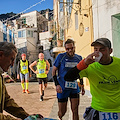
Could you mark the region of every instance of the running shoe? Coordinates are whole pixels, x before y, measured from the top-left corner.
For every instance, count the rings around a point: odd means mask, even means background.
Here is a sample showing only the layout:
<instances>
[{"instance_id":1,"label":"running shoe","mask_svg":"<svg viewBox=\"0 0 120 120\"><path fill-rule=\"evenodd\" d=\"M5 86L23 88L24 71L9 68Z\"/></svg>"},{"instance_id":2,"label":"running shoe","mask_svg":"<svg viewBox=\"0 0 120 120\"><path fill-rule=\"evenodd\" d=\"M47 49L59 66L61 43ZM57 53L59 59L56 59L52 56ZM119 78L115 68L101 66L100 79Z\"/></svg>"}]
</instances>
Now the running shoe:
<instances>
[{"instance_id":1,"label":"running shoe","mask_svg":"<svg viewBox=\"0 0 120 120\"><path fill-rule=\"evenodd\" d=\"M25 91L28 95L30 92L28 90L28 89Z\"/></svg>"},{"instance_id":2,"label":"running shoe","mask_svg":"<svg viewBox=\"0 0 120 120\"><path fill-rule=\"evenodd\" d=\"M23 89L22 93L25 93L25 89Z\"/></svg>"},{"instance_id":3,"label":"running shoe","mask_svg":"<svg viewBox=\"0 0 120 120\"><path fill-rule=\"evenodd\" d=\"M40 101L43 101L43 96L41 94Z\"/></svg>"}]
</instances>

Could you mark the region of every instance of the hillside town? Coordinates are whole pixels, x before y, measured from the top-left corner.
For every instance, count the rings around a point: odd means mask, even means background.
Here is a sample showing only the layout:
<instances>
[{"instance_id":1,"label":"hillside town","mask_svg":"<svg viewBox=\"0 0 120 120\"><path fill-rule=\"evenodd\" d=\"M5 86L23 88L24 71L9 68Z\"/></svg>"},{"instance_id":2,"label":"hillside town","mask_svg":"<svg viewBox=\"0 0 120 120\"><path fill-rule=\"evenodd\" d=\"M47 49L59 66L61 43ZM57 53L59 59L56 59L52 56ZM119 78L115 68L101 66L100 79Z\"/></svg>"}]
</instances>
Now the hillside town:
<instances>
[{"instance_id":1,"label":"hillside town","mask_svg":"<svg viewBox=\"0 0 120 120\"><path fill-rule=\"evenodd\" d=\"M20 68L20 61L24 55L26 60L30 61L27 63L29 71L29 86L33 87L32 83L37 84L38 80L41 85L40 80L37 79L36 75L38 74L34 69L38 69L37 62L41 62L36 60L40 59L40 53L43 53L44 62L48 63L47 67L44 69L48 70L47 77L49 83L47 89L47 85L46 85L44 90L40 91L41 87L39 86L40 97L41 95L40 101L44 101L44 92L45 90L45 99L47 94L49 94L48 88L58 92L56 86L63 84L59 82L59 79L66 79L63 81L72 82L75 80L80 79L77 81L77 85L80 89L80 100L77 107L82 113L80 111L80 117L74 117L74 105L70 107L72 103L71 96L68 110L72 109L71 110L66 116L67 106L65 103L66 108L59 104L59 108L59 112L57 113L52 108L56 107L57 97L52 102L50 114L46 116L51 118L51 120L58 119L55 114L58 114L60 120L119 120L120 118L120 105L117 101L120 95L115 96L119 91L119 78L118 73L114 74L115 71L119 71L116 64L116 69L109 68L113 73L107 72L107 65L112 64L114 58L120 58L120 54L119 50L120 46L119 34L120 26L119 28L120 18L120 0L68 0L53 0L53 10L48 9L39 11L36 10L34 11L17 14L11 12L11 14L7 19L4 15L0 15L0 42L6 42L13 43L17 49L17 54L14 63L14 65L9 67L8 71L3 73L3 78L6 79L5 83L8 89L13 89L7 84L19 84L19 86L25 89L20 83L21 79L17 76L18 74L18 65ZM108 112L110 117L100 117L104 114L100 113L98 114L102 115L98 118L85 118L85 109L91 103L92 108L99 112L103 112L106 116ZM103 105L108 102L112 103L115 109L110 108L106 104L106 108L103 107L102 104L97 104L102 100L97 98L102 98L107 101ZM104 57L104 52L100 49L104 49L103 46L109 48L106 57L106 61L110 59L110 62L107 63L102 61L102 57ZM70 54L69 57L73 56L74 56L76 53L77 57L69 61L68 57L64 56L63 54ZM70 66L72 68L77 67L69 72L68 70L62 68L64 63L68 68ZM92 79L100 79L96 72L102 76L102 80L97 83L95 80L91 83ZM110 116L114 114L112 113L117 113L119 119ZM99 61L95 61L94 57L99 57L102 52L102 54ZM93 70L93 74L88 67L95 63L96 63L91 69ZM93 91L103 91L98 95ZM58 99L58 103L61 102L61 97L60 99L57 94ZM62 107L66 110L64 111L61 110L61 114L59 113ZM93 61L88 63L91 56ZM106 66L105 70L100 65L101 65ZM67 61L68 59L69 63L65 63L62 61ZM52 90L52 96L56 95ZM70 51L73 51L73 55L71 55ZM62 85L60 89L65 89ZM114 93L109 92L109 90L114 91ZM73 44L73 46L69 46L68 44ZM110 96L114 96L114 98L112 97L110 101ZM16 97L16 99L19 104L19 100ZM106 74L110 74L109 78ZM44 81L44 85L48 83ZM107 87L103 87L104 83ZM84 61L84 64L79 62ZM100 42L103 40L104 44ZM94 69L95 65L98 67ZM97 77L90 77L96 75ZM83 79L83 81L81 84L81 79ZM66 86L67 82L63 85ZM100 51L97 54L96 51ZM114 83L116 86L112 86ZM28 93L32 91L30 89ZM67 100L63 101L67 103ZM119 107L115 107L116 104ZM84 74L84 69L86 70ZM75 42L68 41L70 40ZM98 66L97 63L100 63ZM101 90L102 87L104 88ZM105 89L110 88L107 90ZM97 44L100 43L100 45Z\"/></svg>"}]
</instances>

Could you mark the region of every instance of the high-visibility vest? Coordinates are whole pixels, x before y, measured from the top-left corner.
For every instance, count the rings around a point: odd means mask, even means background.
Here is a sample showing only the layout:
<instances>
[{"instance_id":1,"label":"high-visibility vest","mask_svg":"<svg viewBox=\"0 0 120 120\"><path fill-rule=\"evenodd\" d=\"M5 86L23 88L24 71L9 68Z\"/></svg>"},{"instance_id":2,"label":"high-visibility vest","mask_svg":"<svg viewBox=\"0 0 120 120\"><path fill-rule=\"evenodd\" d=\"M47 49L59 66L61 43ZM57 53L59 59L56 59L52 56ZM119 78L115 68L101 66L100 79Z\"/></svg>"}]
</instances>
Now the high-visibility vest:
<instances>
[{"instance_id":1,"label":"high-visibility vest","mask_svg":"<svg viewBox=\"0 0 120 120\"><path fill-rule=\"evenodd\" d=\"M37 71L40 73L36 74L37 78L46 78L47 76L47 74L45 74L46 70L46 61L44 60L41 61L40 58L37 63L37 67L36 65L37 69Z\"/></svg>"},{"instance_id":2,"label":"high-visibility vest","mask_svg":"<svg viewBox=\"0 0 120 120\"><path fill-rule=\"evenodd\" d=\"M20 71L23 75L24 74L28 73L28 61L26 59L26 62L23 62L21 59L20 61Z\"/></svg>"}]
</instances>

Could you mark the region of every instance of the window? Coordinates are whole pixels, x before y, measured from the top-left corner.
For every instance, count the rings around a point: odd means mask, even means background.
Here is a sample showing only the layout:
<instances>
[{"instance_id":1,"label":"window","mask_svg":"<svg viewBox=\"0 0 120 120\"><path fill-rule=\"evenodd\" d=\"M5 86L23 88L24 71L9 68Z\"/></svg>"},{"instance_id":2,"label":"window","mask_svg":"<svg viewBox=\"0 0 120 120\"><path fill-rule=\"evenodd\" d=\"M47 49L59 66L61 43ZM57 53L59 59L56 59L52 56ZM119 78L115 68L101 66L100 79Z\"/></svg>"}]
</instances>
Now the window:
<instances>
[{"instance_id":1,"label":"window","mask_svg":"<svg viewBox=\"0 0 120 120\"><path fill-rule=\"evenodd\" d=\"M64 30L60 28L60 39L63 40L64 40Z\"/></svg>"},{"instance_id":2,"label":"window","mask_svg":"<svg viewBox=\"0 0 120 120\"><path fill-rule=\"evenodd\" d=\"M27 35L27 37L30 37L30 30L28 30Z\"/></svg>"},{"instance_id":3,"label":"window","mask_svg":"<svg viewBox=\"0 0 120 120\"><path fill-rule=\"evenodd\" d=\"M18 34L18 38L22 37L21 36L21 31L19 31Z\"/></svg>"},{"instance_id":4,"label":"window","mask_svg":"<svg viewBox=\"0 0 120 120\"><path fill-rule=\"evenodd\" d=\"M60 6L59 4L60 10L60 12L63 12L63 0L60 0Z\"/></svg>"},{"instance_id":5,"label":"window","mask_svg":"<svg viewBox=\"0 0 120 120\"><path fill-rule=\"evenodd\" d=\"M18 38L25 37L26 37L26 33L25 30L21 30L23 31L18 31Z\"/></svg>"},{"instance_id":6,"label":"window","mask_svg":"<svg viewBox=\"0 0 120 120\"><path fill-rule=\"evenodd\" d=\"M27 33L27 37L33 37L33 31L28 30Z\"/></svg>"},{"instance_id":7,"label":"window","mask_svg":"<svg viewBox=\"0 0 120 120\"><path fill-rule=\"evenodd\" d=\"M22 24L26 24L26 18L23 18L22 20Z\"/></svg>"},{"instance_id":8,"label":"window","mask_svg":"<svg viewBox=\"0 0 120 120\"><path fill-rule=\"evenodd\" d=\"M69 5L68 10L69 14L71 14L73 2L73 0L66 0L67 2L68 7Z\"/></svg>"}]
</instances>

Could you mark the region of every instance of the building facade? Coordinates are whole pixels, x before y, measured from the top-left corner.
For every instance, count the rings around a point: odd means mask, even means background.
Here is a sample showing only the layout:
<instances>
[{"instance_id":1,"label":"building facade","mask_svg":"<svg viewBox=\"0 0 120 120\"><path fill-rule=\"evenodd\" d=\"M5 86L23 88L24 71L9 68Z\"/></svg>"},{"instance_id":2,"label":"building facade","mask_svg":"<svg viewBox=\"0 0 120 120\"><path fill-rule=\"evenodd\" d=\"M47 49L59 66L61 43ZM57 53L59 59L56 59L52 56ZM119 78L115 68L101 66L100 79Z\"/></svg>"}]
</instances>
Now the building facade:
<instances>
[{"instance_id":1,"label":"building facade","mask_svg":"<svg viewBox=\"0 0 120 120\"><path fill-rule=\"evenodd\" d=\"M50 45L49 39L50 37L50 32L48 28L49 28L48 24L49 20L42 15L37 11L33 11L28 13L22 14L21 13L20 17L14 20L5 21L3 25L3 22L0 23L0 26L2 26L0 30L1 30L0 35L1 41L5 41L12 42L15 44L18 49L18 55L17 55L14 67L14 69L12 68L10 69L10 73L11 75L14 74L16 75L18 61L21 59L21 55L22 53L26 53L28 59L31 64L33 61L38 59L38 55L40 51L41 52L45 53L45 59L50 59L48 60L52 62L52 58L47 57L50 56L50 51L49 53ZM35 77L35 73L34 75L31 71L32 75L32 78L30 79L34 79ZM46 16L48 17L48 12L45 13L47 14ZM48 80L52 78L50 77L49 77Z\"/></svg>"},{"instance_id":2,"label":"building facade","mask_svg":"<svg viewBox=\"0 0 120 120\"><path fill-rule=\"evenodd\" d=\"M69 38L73 39L75 41L76 53L77 54L81 55L84 58L93 51L91 47L91 43L93 40L93 29L92 12L92 4L91 0L58 0L60 1L55 0L54 3L54 19L57 25L56 24L57 32L57 39L62 38L63 42L64 42ZM84 77L84 82L85 88L89 90L89 83L87 79L85 78Z\"/></svg>"},{"instance_id":3,"label":"building facade","mask_svg":"<svg viewBox=\"0 0 120 120\"><path fill-rule=\"evenodd\" d=\"M96 0L96 1L94 0L93 3L93 8L92 6L93 12L93 18L94 34L94 39L96 39L102 37L106 37L110 39L112 43L113 53L112 55L119 57L120 57L120 51L119 53L120 43L120 1L118 0L100 0L102 1Z\"/></svg>"}]
</instances>

